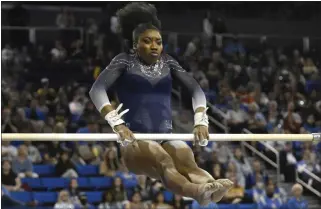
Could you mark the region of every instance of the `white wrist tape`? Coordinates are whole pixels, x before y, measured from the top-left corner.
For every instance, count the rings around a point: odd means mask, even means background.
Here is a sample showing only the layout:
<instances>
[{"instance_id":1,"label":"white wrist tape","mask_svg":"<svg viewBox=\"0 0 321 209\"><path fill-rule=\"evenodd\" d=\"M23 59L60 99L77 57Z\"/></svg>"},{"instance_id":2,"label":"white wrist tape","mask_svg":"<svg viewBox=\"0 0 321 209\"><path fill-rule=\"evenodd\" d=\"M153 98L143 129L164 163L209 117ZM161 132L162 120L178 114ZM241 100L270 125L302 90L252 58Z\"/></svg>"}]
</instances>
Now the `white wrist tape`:
<instances>
[{"instance_id":1,"label":"white wrist tape","mask_svg":"<svg viewBox=\"0 0 321 209\"><path fill-rule=\"evenodd\" d=\"M117 108L117 109L110 112L105 116L105 120L107 120L107 121L114 131L114 127L118 125L123 124L126 122L120 118L130 110L128 109L127 109L118 114L119 111L123 105L124 104L120 104Z\"/></svg>"},{"instance_id":2,"label":"white wrist tape","mask_svg":"<svg viewBox=\"0 0 321 209\"><path fill-rule=\"evenodd\" d=\"M208 127L209 125L209 120L207 115L206 112L208 108L207 108L202 112L198 112L194 114L194 127L199 126L204 126ZM208 140L210 139L202 139L204 140L200 140L199 143L200 146L207 146L208 144Z\"/></svg>"},{"instance_id":3,"label":"white wrist tape","mask_svg":"<svg viewBox=\"0 0 321 209\"><path fill-rule=\"evenodd\" d=\"M200 125L208 127L209 125L209 120L207 115L206 112L208 108L207 108L202 112L198 112L194 114L194 127L196 126L200 126Z\"/></svg>"}]
</instances>

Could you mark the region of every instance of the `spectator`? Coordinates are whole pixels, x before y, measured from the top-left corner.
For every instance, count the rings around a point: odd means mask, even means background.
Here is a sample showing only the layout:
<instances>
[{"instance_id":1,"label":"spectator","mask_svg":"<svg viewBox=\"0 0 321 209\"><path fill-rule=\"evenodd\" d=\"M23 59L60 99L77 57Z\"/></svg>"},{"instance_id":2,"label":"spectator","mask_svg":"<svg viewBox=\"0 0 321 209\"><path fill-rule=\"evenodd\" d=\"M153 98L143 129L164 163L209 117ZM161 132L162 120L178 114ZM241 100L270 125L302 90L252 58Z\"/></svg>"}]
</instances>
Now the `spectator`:
<instances>
[{"instance_id":1,"label":"spectator","mask_svg":"<svg viewBox=\"0 0 321 209\"><path fill-rule=\"evenodd\" d=\"M290 198L287 203L287 207L290 209L308 209L308 205L307 201L302 199L303 188L300 184L296 184L292 187L292 191L293 197Z\"/></svg>"},{"instance_id":2,"label":"spectator","mask_svg":"<svg viewBox=\"0 0 321 209\"><path fill-rule=\"evenodd\" d=\"M213 28L211 15L210 11L208 11L206 12L206 16L203 20L203 32L206 36L207 39L212 39L213 33Z\"/></svg>"},{"instance_id":3,"label":"spectator","mask_svg":"<svg viewBox=\"0 0 321 209\"><path fill-rule=\"evenodd\" d=\"M212 167L212 172L210 172L214 179L220 179L224 178L225 174L221 164L217 163L215 164L213 164Z\"/></svg>"},{"instance_id":4,"label":"spectator","mask_svg":"<svg viewBox=\"0 0 321 209\"><path fill-rule=\"evenodd\" d=\"M316 155L308 149L305 149L303 153L303 157L301 161L299 161L298 166L301 166L311 171L313 170L313 167L316 161ZM298 170L301 171L301 168L298 167Z\"/></svg>"},{"instance_id":5,"label":"spectator","mask_svg":"<svg viewBox=\"0 0 321 209\"><path fill-rule=\"evenodd\" d=\"M238 148L235 148L234 155L232 159L232 162L234 162L237 168L237 170L242 172L244 176L246 176L253 172L250 164L248 160L248 159L243 156L243 153L240 147L236 147Z\"/></svg>"},{"instance_id":6,"label":"spectator","mask_svg":"<svg viewBox=\"0 0 321 209\"><path fill-rule=\"evenodd\" d=\"M306 169L311 172L312 172L314 168L314 164L316 163L316 155L308 149L305 149L303 153L303 157L302 160L297 163L297 171L302 174L302 177L304 181L308 182L310 178L310 175L306 174L305 169Z\"/></svg>"},{"instance_id":7,"label":"spectator","mask_svg":"<svg viewBox=\"0 0 321 209\"><path fill-rule=\"evenodd\" d=\"M40 120L44 121L46 116L44 112L41 111L38 104L38 100L36 99L32 99L30 103L30 107L25 109L26 117L31 120L37 121Z\"/></svg>"},{"instance_id":8,"label":"spectator","mask_svg":"<svg viewBox=\"0 0 321 209\"><path fill-rule=\"evenodd\" d=\"M173 209L188 209L188 207L184 200L182 196L175 194L172 202Z\"/></svg>"},{"instance_id":9,"label":"spectator","mask_svg":"<svg viewBox=\"0 0 321 209\"><path fill-rule=\"evenodd\" d=\"M135 192L134 193L132 197L132 201L131 201L125 205L125 209L149 209L149 205L145 203L142 202L142 198L140 193L137 191Z\"/></svg>"},{"instance_id":10,"label":"spectator","mask_svg":"<svg viewBox=\"0 0 321 209\"><path fill-rule=\"evenodd\" d=\"M226 143L224 142L218 142L214 144L217 146L212 148L215 150L217 150L217 154L218 162L222 164L224 164L228 163L228 161L230 157L232 154L229 148L228 148Z\"/></svg>"},{"instance_id":11,"label":"spectator","mask_svg":"<svg viewBox=\"0 0 321 209\"><path fill-rule=\"evenodd\" d=\"M249 111L248 124L248 128L251 132L256 133L262 133L266 132L266 127L267 123L265 118L263 114L259 111L259 108L257 104L256 103L252 103L248 105Z\"/></svg>"},{"instance_id":12,"label":"spectator","mask_svg":"<svg viewBox=\"0 0 321 209\"><path fill-rule=\"evenodd\" d=\"M186 50L184 54L184 57L188 58L192 58L195 54L196 55L199 50L200 40L200 38L198 37L194 37L188 44L186 48Z\"/></svg>"},{"instance_id":13,"label":"spectator","mask_svg":"<svg viewBox=\"0 0 321 209\"><path fill-rule=\"evenodd\" d=\"M116 153L114 150L110 150L105 153L105 155L104 160L101 162L99 172L101 175L108 176L113 176L115 175L117 170L120 168L120 164L117 158Z\"/></svg>"},{"instance_id":14,"label":"spectator","mask_svg":"<svg viewBox=\"0 0 321 209\"><path fill-rule=\"evenodd\" d=\"M235 176L234 175L231 179L231 180L234 184L233 186L226 194L223 198L223 200L224 202L234 204L241 203L244 197L245 193L245 188L238 184L237 180Z\"/></svg>"},{"instance_id":15,"label":"spectator","mask_svg":"<svg viewBox=\"0 0 321 209\"><path fill-rule=\"evenodd\" d=\"M1 150L1 155L2 159L5 159L10 161L16 157L17 155L17 151L16 147L11 145L10 142L11 141L2 141Z\"/></svg>"},{"instance_id":16,"label":"spectator","mask_svg":"<svg viewBox=\"0 0 321 209\"><path fill-rule=\"evenodd\" d=\"M45 114L46 115L48 115L48 112L49 110L46 103L46 98L44 96L40 96L39 99L39 110Z\"/></svg>"},{"instance_id":17,"label":"spectator","mask_svg":"<svg viewBox=\"0 0 321 209\"><path fill-rule=\"evenodd\" d=\"M297 161L294 155L292 145L291 143L286 143L284 150L283 149L280 153L281 171L284 175L286 183L287 182L294 182L295 180L295 168Z\"/></svg>"},{"instance_id":18,"label":"spectator","mask_svg":"<svg viewBox=\"0 0 321 209\"><path fill-rule=\"evenodd\" d=\"M61 13L58 14L56 18L56 25L60 28L62 29L74 26L75 22L75 19L73 15L67 7L63 7Z\"/></svg>"},{"instance_id":19,"label":"spectator","mask_svg":"<svg viewBox=\"0 0 321 209\"><path fill-rule=\"evenodd\" d=\"M136 188L136 190L138 190L140 194L143 201L145 201L150 200L151 196L151 186L147 181L147 176L143 175L139 175L137 176L138 184Z\"/></svg>"},{"instance_id":20,"label":"spectator","mask_svg":"<svg viewBox=\"0 0 321 209\"><path fill-rule=\"evenodd\" d=\"M232 161L230 162L229 162L227 167L227 171L225 175L226 178L231 179L232 177L236 177L236 180L241 187L245 188L245 179L243 174L241 170L238 170L236 165L235 162L236 161Z\"/></svg>"},{"instance_id":21,"label":"spectator","mask_svg":"<svg viewBox=\"0 0 321 209\"><path fill-rule=\"evenodd\" d=\"M253 170L255 171L247 175L247 188L251 188L257 184L258 182L263 181L261 182L266 183L268 179L268 177L264 172L261 167L261 162L258 160L254 160L253 165Z\"/></svg>"},{"instance_id":22,"label":"spectator","mask_svg":"<svg viewBox=\"0 0 321 209\"><path fill-rule=\"evenodd\" d=\"M27 177L36 178L38 177L38 174L34 173L33 170L33 166L32 161L28 158L28 154L27 147L24 145L20 145L18 149L18 155L12 162L12 168L14 172L15 173L19 176L17 177L23 178Z\"/></svg>"},{"instance_id":23,"label":"spectator","mask_svg":"<svg viewBox=\"0 0 321 209\"><path fill-rule=\"evenodd\" d=\"M101 163L100 155L101 155L103 148L102 149L101 145L97 144L94 142L80 142L78 148L79 157L87 164L97 165ZM95 125L97 125L96 123Z\"/></svg>"},{"instance_id":24,"label":"spectator","mask_svg":"<svg viewBox=\"0 0 321 209\"><path fill-rule=\"evenodd\" d=\"M279 113L277 107L278 109L277 102L275 101L270 101L268 105L268 112L266 118L267 116L267 128L269 132L273 131L275 127L279 124L279 120L281 119L281 115Z\"/></svg>"},{"instance_id":25,"label":"spectator","mask_svg":"<svg viewBox=\"0 0 321 209\"><path fill-rule=\"evenodd\" d=\"M275 194L275 186L273 183L269 183L266 188L266 195L261 196L261 197L258 204L258 208L261 209L280 209L282 206L282 201L280 197L276 192Z\"/></svg>"},{"instance_id":26,"label":"spectator","mask_svg":"<svg viewBox=\"0 0 321 209\"><path fill-rule=\"evenodd\" d=\"M47 152L51 162L53 163L57 163L57 161L60 157L60 154L64 151L62 147L62 143L58 141L53 141L50 143L48 143L47 148ZM58 132L53 132L56 133Z\"/></svg>"},{"instance_id":27,"label":"spectator","mask_svg":"<svg viewBox=\"0 0 321 209\"><path fill-rule=\"evenodd\" d=\"M59 159L57 164L56 165L56 175L59 176L66 178L77 178L78 176L77 172L75 171L75 167L73 163L71 161L69 157L69 153L65 151L63 152L62 152Z\"/></svg>"},{"instance_id":28,"label":"spectator","mask_svg":"<svg viewBox=\"0 0 321 209\"><path fill-rule=\"evenodd\" d=\"M321 131L321 130L320 126L316 126L315 122L315 118L314 115L309 115L306 121L303 126L305 130L306 130L310 133L317 133Z\"/></svg>"},{"instance_id":29,"label":"spectator","mask_svg":"<svg viewBox=\"0 0 321 209\"><path fill-rule=\"evenodd\" d=\"M302 69L303 73L306 77L314 73L317 73L317 69L318 70L313 61L310 57L306 59L305 59L303 64L303 68Z\"/></svg>"},{"instance_id":30,"label":"spectator","mask_svg":"<svg viewBox=\"0 0 321 209\"><path fill-rule=\"evenodd\" d=\"M51 49L50 53L51 55L51 60L54 62L59 62L63 61L66 57L67 56L67 52L65 48L63 47L61 42L60 41L56 41L55 43L55 47Z\"/></svg>"},{"instance_id":31,"label":"spectator","mask_svg":"<svg viewBox=\"0 0 321 209\"><path fill-rule=\"evenodd\" d=\"M42 160L39 150L34 146L31 143L33 142L29 141L25 141L25 143L24 143L26 146L28 150L28 155L32 162L33 163L40 163Z\"/></svg>"},{"instance_id":32,"label":"spectator","mask_svg":"<svg viewBox=\"0 0 321 209\"><path fill-rule=\"evenodd\" d=\"M231 133L238 133L242 132L243 128L247 127L246 126L246 123L248 116L246 112L240 108L240 104L238 100L234 100L233 99L232 104L233 109L227 111L226 119L225 117L226 122L231 129Z\"/></svg>"},{"instance_id":33,"label":"spectator","mask_svg":"<svg viewBox=\"0 0 321 209\"><path fill-rule=\"evenodd\" d=\"M98 209L121 209L123 208L123 204L121 202L117 202L115 201L115 197L112 191L113 190L110 190L105 192L104 191L102 199L102 203L99 204Z\"/></svg>"},{"instance_id":34,"label":"spectator","mask_svg":"<svg viewBox=\"0 0 321 209\"><path fill-rule=\"evenodd\" d=\"M115 198L115 201L119 203L125 203L123 202L127 200L127 193L124 186L121 178L119 177L115 177L114 180L112 188L112 191Z\"/></svg>"},{"instance_id":35,"label":"spectator","mask_svg":"<svg viewBox=\"0 0 321 209\"><path fill-rule=\"evenodd\" d=\"M95 209L95 207L89 203L88 202L87 197L85 193L80 193L79 196L79 204L78 204L74 207L77 209Z\"/></svg>"},{"instance_id":36,"label":"spectator","mask_svg":"<svg viewBox=\"0 0 321 209\"><path fill-rule=\"evenodd\" d=\"M71 202L75 205L75 204L79 204L80 203L79 200L78 195L79 197L80 192L78 187L78 183L76 178L72 178L69 185L69 193Z\"/></svg>"},{"instance_id":37,"label":"spectator","mask_svg":"<svg viewBox=\"0 0 321 209\"><path fill-rule=\"evenodd\" d=\"M17 108L16 112L12 118L12 122L14 123L17 128L19 132L26 133L30 132L32 127L30 126L32 125L30 121L27 119L25 111L23 108ZM31 99L31 96L30 97Z\"/></svg>"},{"instance_id":38,"label":"spectator","mask_svg":"<svg viewBox=\"0 0 321 209\"><path fill-rule=\"evenodd\" d=\"M17 175L15 174L11 168L11 165L9 161L8 160L4 160L3 162L2 160L2 167L1 180L1 184L9 191L16 191L20 190L21 186L21 182Z\"/></svg>"},{"instance_id":39,"label":"spectator","mask_svg":"<svg viewBox=\"0 0 321 209\"><path fill-rule=\"evenodd\" d=\"M23 46L21 52L17 51L19 52L15 55L15 62L18 63L22 63L22 65L24 65L25 67L25 65L30 63L31 62L31 58L28 51L28 47L27 46Z\"/></svg>"},{"instance_id":40,"label":"spectator","mask_svg":"<svg viewBox=\"0 0 321 209\"><path fill-rule=\"evenodd\" d=\"M1 131L4 133L17 133L18 131L17 127L13 124L11 117L12 117L11 110L10 108L5 108L3 109L2 110L2 116L1 121L2 119Z\"/></svg>"},{"instance_id":41,"label":"spectator","mask_svg":"<svg viewBox=\"0 0 321 209\"><path fill-rule=\"evenodd\" d=\"M294 103L292 102L291 101L288 105L287 111L284 116L284 127L285 133L290 133L295 134L300 132L300 129L302 121L301 116L296 112L295 111Z\"/></svg>"},{"instance_id":42,"label":"spectator","mask_svg":"<svg viewBox=\"0 0 321 209\"><path fill-rule=\"evenodd\" d=\"M262 175L260 175L256 177L256 184L252 187L253 197L254 198L252 198L255 203L258 203L260 200L262 198L260 197L265 195L265 185L267 185L267 181L266 183L265 180Z\"/></svg>"},{"instance_id":43,"label":"spectator","mask_svg":"<svg viewBox=\"0 0 321 209\"><path fill-rule=\"evenodd\" d=\"M152 209L172 209L174 208L170 205L166 203L165 204L164 197L164 196L162 192L159 192L155 195L155 199L152 205Z\"/></svg>"},{"instance_id":44,"label":"spectator","mask_svg":"<svg viewBox=\"0 0 321 209\"><path fill-rule=\"evenodd\" d=\"M59 192L59 194L57 202L54 206L54 209L73 209L75 208L71 201L69 196L68 191L64 190L63 190Z\"/></svg>"},{"instance_id":45,"label":"spectator","mask_svg":"<svg viewBox=\"0 0 321 209\"><path fill-rule=\"evenodd\" d=\"M12 64L13 58L14 58L14 54L12 49L10 45L9 44L5 44L5 47L2 49L1 54L2 57L1 60L4 65L7 65Z\"/></svg>"},{"instance_id":46,"label":"spectator","mask_svg":"<svg viewBox=\"0 0 321 209\"><path fill-rule=\"evenodd\" d=\"M218 154L216 150L218 149L215 147L214 147L212 152L211 153L211 157L208 157L210 158L206 160L206 165L205 163L206 170L210 173L214 170L212 169L214 164L220 164L219 160L218 159Z\"/></svg>"}]
</instances>

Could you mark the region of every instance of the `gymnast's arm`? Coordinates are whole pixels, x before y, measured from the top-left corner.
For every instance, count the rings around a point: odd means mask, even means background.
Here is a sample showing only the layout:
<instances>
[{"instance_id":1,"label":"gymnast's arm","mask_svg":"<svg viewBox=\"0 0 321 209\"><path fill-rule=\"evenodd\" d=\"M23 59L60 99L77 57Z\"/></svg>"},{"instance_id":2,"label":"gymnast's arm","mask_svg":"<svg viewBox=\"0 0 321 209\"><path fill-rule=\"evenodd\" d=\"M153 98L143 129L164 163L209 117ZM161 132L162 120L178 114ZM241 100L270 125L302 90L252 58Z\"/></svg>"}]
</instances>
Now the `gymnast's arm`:
<instances>
[{"instance_id":1,"label":"gymnast's arm","mask_svg":"<svg viewBox=\"0 0 321 209\"><path fill-rule=\"evenodd\" d=\"M96 80L92 86L91 90L89 92L90 97L95 106L100 113L102 117L105 117L110 112L114 110L109 99L107 94L107 90L111 87L122 74L127 67L128 61L125 54L118 54L111 62L101 73Z\"/></svg>"},{"instance_id":2,"label":"gymnast's arm","mask_svg":"<svg viewBox=\"0 0 321 209\"><path fill-rule=\"evenodd\" d=\"M178 80L181 84L187 88L190 93L192 97L192 99L193 109L195 113L200 112L204 112L205 109L207 104L205 95L203 91L197 81L181 67L177 61L172 58L173 57L167 56L169 57L167 61L171 69L172 74L174 78Z\"/></svg>"}]
</instances>

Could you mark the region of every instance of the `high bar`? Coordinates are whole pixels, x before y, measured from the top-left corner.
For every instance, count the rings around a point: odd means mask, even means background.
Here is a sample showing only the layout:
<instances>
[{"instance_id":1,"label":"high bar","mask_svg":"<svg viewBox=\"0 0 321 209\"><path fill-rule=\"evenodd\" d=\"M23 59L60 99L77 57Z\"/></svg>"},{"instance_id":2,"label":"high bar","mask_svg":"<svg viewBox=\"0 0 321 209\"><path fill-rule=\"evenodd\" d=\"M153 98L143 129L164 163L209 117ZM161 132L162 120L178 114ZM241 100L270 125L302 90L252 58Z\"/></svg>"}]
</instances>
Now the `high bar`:
<instances>
[{"instance_id":1,"label":"high bar","mask_svg":"<svg viewBox=\"0 0 321 209\"><path fill-rule=\"evenodd\" d=\"M93 134L57 133L45 133L40 134L34 133L6 133L1 135L2 140L7 141L15 140L28 141L87 141L95 140L96 141L116 141L118 138L117 134L113 133L99 134ZM320 140L321 133L315 133L311 134L210 134L210 141L311 141ZM138 134L134 134L136 139L141 140L154 140L158 141L163 140L172 140L191 141L195 138L193 134Z\"/></svg>"}]
</instances>

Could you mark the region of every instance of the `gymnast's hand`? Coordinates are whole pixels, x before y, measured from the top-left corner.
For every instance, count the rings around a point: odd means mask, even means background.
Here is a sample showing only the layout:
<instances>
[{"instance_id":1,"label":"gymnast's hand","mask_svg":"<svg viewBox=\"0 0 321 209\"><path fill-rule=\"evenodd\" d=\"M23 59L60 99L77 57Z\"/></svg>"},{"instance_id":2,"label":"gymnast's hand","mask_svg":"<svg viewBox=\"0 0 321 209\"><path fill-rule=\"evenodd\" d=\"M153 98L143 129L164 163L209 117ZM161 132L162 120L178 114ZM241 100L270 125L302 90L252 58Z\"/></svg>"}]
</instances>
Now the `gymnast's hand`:
<instances>
[{"instance_id":1,"label":"gymnast's hand","mask_svg":"<svg viewBox=\"0 0 321 209\"><path fill-rule=\"evenodd\" d=\"M208 116L206 114L207 108L199 107L201 108L196 109L194 117L194 131L193 129L194 137L194 144L197 143L201 146L207 146L209 138L208 124L209 124L208 120Z\"/></svg>"},{"instance_id":2,"label":"gymnast's hand","mask_svg":"<svg viewBox=\"0 0 321 209\"><path fill-rule=\"evenodd\" d=\"M208 142L207 142L209 138L209 134L208 127L203 125L197 125L199 126L195 126L193 131L194 135L194 146L196 143L202 146L204 146L203 144L207 143L206 144L205 146L206 146Z\"/></svg>"},{"instance_id":3,"label":"gymnast's hand","mask_svg":"<svg viewBox=\"0 0 321 209\"><path fill-rule=\"evenodd\" d=\"M122 146L127 146L129 144L134 144L134 143L136 140L133 133L132 132L126 125L122 124L114 127L114 131L118 134L119 138L119 141L117 142L120 142Z\"/></svg>"}]
</instances>

